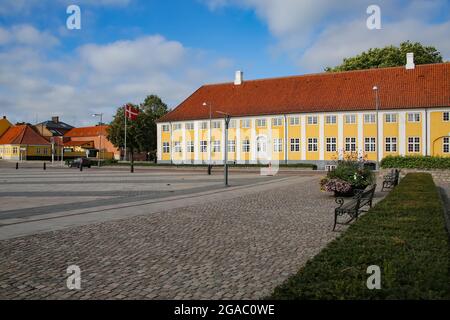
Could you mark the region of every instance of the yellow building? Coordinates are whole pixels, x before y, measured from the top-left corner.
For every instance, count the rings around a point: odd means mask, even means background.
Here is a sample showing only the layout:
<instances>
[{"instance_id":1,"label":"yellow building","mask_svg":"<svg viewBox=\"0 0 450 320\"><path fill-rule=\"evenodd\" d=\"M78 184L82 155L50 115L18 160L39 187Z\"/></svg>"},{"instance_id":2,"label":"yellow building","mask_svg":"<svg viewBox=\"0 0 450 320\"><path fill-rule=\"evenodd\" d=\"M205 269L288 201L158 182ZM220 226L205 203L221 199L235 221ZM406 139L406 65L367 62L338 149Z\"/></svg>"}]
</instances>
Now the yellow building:
<instances>
[{"instance_id":1,"label":"yellow building","mask_svg":"<svg viewBox=\"0 0 450 320\"><path fill-rule=\"evenodd\" d=\"M7 129L9 129L12 125L7 119L5 115L1 120L0 118L0 137L5 133Z\"/></svg>"},{"instance_id":2,"label":"yellow building","mask_svg":"<svg viewBox=\"0 0 450 320\"><path fill-rule=\"evenodd\" d=\"M41 136L28 125L18 125L9 127L0 137L0 159L11 160L23 160L44 159L51 156L52 147L48 140L47 140Z\"/></svg>"},{"instance_id":3,"label":"yellow building","mask_svg":"<svg viewBox=\"0 0 450 320\"><path fill-rule=\"evenodd\" d=\"M230 115L231 119L228 134L228 161L237 163L278 162L283 163L315 163L321 170L347 154L354 154L376 163L387 155L432 155L449 156L450 132L450 63L446 63L414 66L411 62L405 67L401 67L306 75L280 78L244 81L241 72L237 71L234 83L203 85L177 107L159 120L157 127L158 143L158 161L162 163L223 163L225 154L225 123L223 113Z\"/></svg>"}]
</instances>

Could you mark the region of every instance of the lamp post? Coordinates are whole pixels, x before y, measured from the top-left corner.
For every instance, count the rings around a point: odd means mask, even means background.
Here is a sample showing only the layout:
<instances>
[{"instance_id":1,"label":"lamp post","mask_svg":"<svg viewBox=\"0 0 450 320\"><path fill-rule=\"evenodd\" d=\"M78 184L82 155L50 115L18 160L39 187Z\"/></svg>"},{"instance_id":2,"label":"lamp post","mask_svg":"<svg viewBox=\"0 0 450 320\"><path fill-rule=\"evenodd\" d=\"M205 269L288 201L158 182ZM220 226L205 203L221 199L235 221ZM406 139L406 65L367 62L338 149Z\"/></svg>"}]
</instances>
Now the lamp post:
<instances>
[{"instance_id":1,"label":"lamp post","mask_svg":"<svg viewBox=\"0 0 450 320\"><path fill-rule=\"evenodd\" d=\"M230 119L230 115L224 112L219 111L215 111L218 113L224 115L225 125L225 132L224 151L224 181L226 188L228 185L228 137L228 132Z\"/></svg>"},{"instance_id":2,"label":"lamp post","mask_svg":"<svg viewBox=\"0 0 450 320\"><path fill-rule=\"evenodd\" d=\"M374 85L373 90L375 93L375 97L376 115L376 143L377 141L376 150L376 157L377 169L379 169L379 145L380 147L379 138L379 122L378 118L379 106L379 95L378 90L379 90L377 86L375 86Z\"/></svg>"},{"instance_id":3,"label":"lamp post","mask_svg":"<svg viewBox=\"0 0 450 320\"><path fill-rule=\"evenodd\" d=\"M98 161L98 167L100 167L101 153L102 143L101 132L100 130L99 139L99 144ZM102 119L103 113L95 113L97 114L92 114L93 117L100 117L100 127L102 124Z\"/></svg>"},{"instance_id":4,"label":"lamp post","mask_svg":"<svg viewBox=\"0 0 450 320\"><path fill-rule=\"evenodd\" d=\"M209 106L209 129L208 131L209 135L209 139L208 144L209 144L208 148L209 153L208 158L209 158L208 171L208 175L211 175L212 160L211 157L211 131L212 115L211 104L209 103L203 102L203 105L204 107Z\"/></svg>"}]
</instances>

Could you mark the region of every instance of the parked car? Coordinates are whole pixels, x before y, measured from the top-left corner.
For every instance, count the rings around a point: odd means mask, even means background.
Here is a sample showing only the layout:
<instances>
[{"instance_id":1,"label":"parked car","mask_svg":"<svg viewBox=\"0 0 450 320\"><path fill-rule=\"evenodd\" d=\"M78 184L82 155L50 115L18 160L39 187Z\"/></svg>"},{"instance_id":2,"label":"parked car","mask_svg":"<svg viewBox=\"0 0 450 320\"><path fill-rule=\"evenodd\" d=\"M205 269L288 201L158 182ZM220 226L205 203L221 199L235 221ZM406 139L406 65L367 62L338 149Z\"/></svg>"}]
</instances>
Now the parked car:
<instances>
[{"instance_id":1,"label":"parked car","mask_svg":"<svg viewBox=\"0 0 450 320\"><path fill-rule=\"evenodd\" d=\"M80 165L84 166L82 167L86 167L90 168L91 167L91 163L89 159L87 158L77 158L75 159L69 163L69 167L71 168L76 167L76 168L80 168Z\"/></svg>"}]
</instances>

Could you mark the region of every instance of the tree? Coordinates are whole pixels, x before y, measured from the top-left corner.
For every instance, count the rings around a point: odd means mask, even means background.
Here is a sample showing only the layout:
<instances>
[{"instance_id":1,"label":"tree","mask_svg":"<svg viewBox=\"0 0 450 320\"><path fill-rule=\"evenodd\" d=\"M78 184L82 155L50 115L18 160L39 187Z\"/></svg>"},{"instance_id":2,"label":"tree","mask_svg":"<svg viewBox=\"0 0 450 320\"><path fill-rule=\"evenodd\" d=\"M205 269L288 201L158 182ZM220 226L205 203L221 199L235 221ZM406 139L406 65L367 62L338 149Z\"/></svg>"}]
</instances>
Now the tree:
<instances>
[{"instance_id":1,"label":"tree","mask_svg":"<svg viewBox=\"0 0 450 320\"><path fill-rule=\"evenodd\" d=\"M404 66L406 63L406 54L413 51L415 64L422 64L439 63L444 62L440 53L434 46L423 46L420 42L413 43L409 41L401 43L399 47L392 46L392 45L381 48L372 48L367 51L353 57L348 58L344 58L343 63L335 67L329 67L325 68L325 71L330 72L334 72L365 69Z\"/></svg>"},{"instance_id":2,"label":"tree","mask_svg":"<svg viewBox=\"0 0 450 320\"><path fill-rule=\"evenodd\" d=\"M140 106L129 104L136 108L139 107L140 111L136 120L133 121L127 120L127 150L130 155L131 162L133 160L133 152L145 152L154 156L156 154L157 142L156 120L168 112L167 106L157 95L149 95ZM124 148L125 142L125 122L124 107L119 107L116 112L116 114L107 131L108 133L108 138L115 147L120 148Z\"/></svg>"},{"instance_id":3,"label":"tree","mask_svg":"<svg viewBox=\"0 0 450 320\"><path fill-rule=\"evenodd\" d=\"M157 130L156 121L168 112L168 107L158 96L154 95L150 95L145 98L144 102L140 106L143 116L137 120L142 120L140 127L141 133L145 138L142 140L141 149L149 154L153 157L156 155L157 143Z\"/></svg>"}]
</instances>

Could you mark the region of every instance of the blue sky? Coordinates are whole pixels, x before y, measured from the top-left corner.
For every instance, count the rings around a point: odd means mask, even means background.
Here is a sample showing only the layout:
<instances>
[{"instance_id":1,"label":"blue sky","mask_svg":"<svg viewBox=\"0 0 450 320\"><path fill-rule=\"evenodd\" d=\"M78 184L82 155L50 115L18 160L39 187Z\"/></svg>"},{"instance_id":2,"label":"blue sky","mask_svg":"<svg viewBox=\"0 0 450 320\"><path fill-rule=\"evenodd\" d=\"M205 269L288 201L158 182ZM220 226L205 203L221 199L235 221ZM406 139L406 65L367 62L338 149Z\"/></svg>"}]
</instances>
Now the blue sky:
<instances>
[{"instance_id":1,"label":"blue sky","mask_svg":"<svg viewBox=\"0 0 450 320\"><path fill-rule=\"evenodd\" d=\"M450 0L377 1L353 0L175 0L171 1L115 0L46 0L1 0L0 8L0 111L13 121L42 121L56 115L76 126L93 124L95 120L89 115L94 112L104 112L106 120L110 120L116 108L127 102L139 103L149 94L159 94L172 108L204 83L232 81L235 70L244 70L244 79L275 77L323 71L324 67L339 64L343 58L373 47L399 43L409 39L438 47L445 59L450 60ZM81 30L67 30L66 25L66 7L75 3L81 7ZM381 7L382 30L368 30L366 26L367 6L377 4Z\"/></svg>"}]
</instances>

